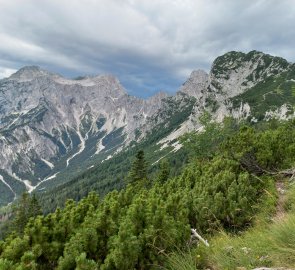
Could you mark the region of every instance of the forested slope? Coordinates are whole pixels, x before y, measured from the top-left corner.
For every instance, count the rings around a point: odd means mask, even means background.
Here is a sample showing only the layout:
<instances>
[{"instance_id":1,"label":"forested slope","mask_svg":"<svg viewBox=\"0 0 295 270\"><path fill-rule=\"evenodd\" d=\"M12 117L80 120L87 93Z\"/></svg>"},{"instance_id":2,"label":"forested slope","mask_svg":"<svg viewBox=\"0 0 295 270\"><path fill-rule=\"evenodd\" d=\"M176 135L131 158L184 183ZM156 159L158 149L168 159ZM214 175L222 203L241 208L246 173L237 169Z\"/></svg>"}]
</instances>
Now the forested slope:
<instances>
[{"instance_id":1,"label":"forested slope","mask_svg":"<svg viewBox=\"0 0 295 270\"><path fill-rule=\"evenodd\" d=\"M191 228L195 228L205 238L213 236L217 231L222 230L233 233L237 233L250 227L256 214L268 204L265 196L274 190L276 176L288 174L290 168L294 168L295 136L295 121L262 123L254 127L242 124L238 125L229 119L223 124L214 124L205 120L205 131L198 134L191 134L183 138L184 145L191 150L191 160L180 176L170 178L167 166L162 166L160 171L151 178L146 173L146 164L142 154L137 156L127 177L129 184L120 191L113 191L101 199L93 192L76 204L73 200L68 200L65 207L45 216L41 215L31 219L20 233L13 233L0 243L0 269L160 269L167 267L167 254L185 247L189 241Z\"/></svg>"}]
</instances>

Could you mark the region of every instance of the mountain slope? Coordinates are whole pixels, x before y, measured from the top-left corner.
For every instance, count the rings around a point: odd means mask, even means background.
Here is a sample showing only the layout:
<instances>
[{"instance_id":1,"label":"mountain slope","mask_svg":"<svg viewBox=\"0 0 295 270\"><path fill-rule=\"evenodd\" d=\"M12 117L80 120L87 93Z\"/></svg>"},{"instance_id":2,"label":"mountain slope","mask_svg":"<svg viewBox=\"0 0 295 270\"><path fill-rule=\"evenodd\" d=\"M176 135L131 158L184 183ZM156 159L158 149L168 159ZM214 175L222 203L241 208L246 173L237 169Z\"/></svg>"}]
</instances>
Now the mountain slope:
<instances>
[{"instance_id":1,"label":"mountain slope","mask_svg":"<svg viewBox=\"0 0 295 270\"><path fill-rule=\"evenodd\" d=\"M201 127L199 120L204 111L210 111L214 120L219 121L228 116L255 122L272 118L286 119L294 116L295 94L295 65L279 57L272 56L256 51L247 53L231 52L219 57L214 61L209 74L201 70L193 71L191 75L175 95L169 97L162 92L145 101L127 94L117 79L110 75L87 77L77 80L69 80L36 67L26 67L20 70L9 78L0 81L0 151L0 180L1 204L9 202L26 189L30 191L35 190L39 192L68 182L94 167L100 169L112 162L113 155L123 150L128 150L128 146L143 147L152 153L150 161L152 165L164 156L173 155L181 146L178 142L178 137L188 131L196 130ZM103 173L102 182L109 187L106 192L114 186L107 183L108 174Z\"/></svg>"},{"instance_id":2,"label":"mountain slope","mask_svg":"<svg viewBox=\"0 0 295 270\"><path fill-rule=\"evenodd\" d=\"M4 241L0 241L0 269L7 269L121 269L182 269L185 264L191 269L232 269L243 267L250 268L267 266L293 266L294 260L294 217L287 223L282 222L277 228L270 224L277 201L275 183L277 178L281 179L294 165L295 158L293 152L295 145L295 120L274 124L265 123L255 127L237 125L229 137L228 127L212 123L224 139L208 159L194 157L178 177L151 178L149 183L145 177L135 179L125 189L111 192L101 199L93 191L77 203L72 200L68 200L65 207L47 215L39 215L34 211L28 211L27 216L23 216L29 201L23 198L17 206L14 228L20 233L11 234ZM194 260L182 260L178 266L167 264L167 260L176 252L182 255L189 251ZM196 140L188 142L189 150L196 148L200 142L204 142L204 133L196 136ZM211 129L205 130L207 142L204 153L212 148ZM294 198L285 206L294 211ZM251 228L248 233L243 234L254 223L259 224L258 230ZM252 169L257 167L265 169L257 175ZM137 172L141 171L144 166L137 166ZM215 235L223 237L215 239ZM206 127L213 125L209 122Z\"/></svg>"},{"instance_id":3,"label":"mountain slope","mask_svg":"<svg viewBox=\"0 0 295 270\"><path fill-rule=\"evenodd\" d=\"M1 184L0 189L1 193L10 194L5 199L1 195L3 202L11 201L18 194L26 189L30 192L36 189L41 189L45 187L55 179L59 182L64 182L74 175L92 166L96 163L111 158L112 155L139 138L144 138L145 134L155 125L161 123L161 118L151 117L159 112L162 107L166 108L170 106L166 104L169 100L164 92L145 100L130 96L125 91L117 79L109 75L100 76L78 80L68 80L56 74L52 74L37 67L25 67L14 74L9 78L0 81L0 106L1 110L0 137ZM139 128L148 122L145 128ZM187 100L193 99L187 96Z\"/></svg>"}]
</instances>

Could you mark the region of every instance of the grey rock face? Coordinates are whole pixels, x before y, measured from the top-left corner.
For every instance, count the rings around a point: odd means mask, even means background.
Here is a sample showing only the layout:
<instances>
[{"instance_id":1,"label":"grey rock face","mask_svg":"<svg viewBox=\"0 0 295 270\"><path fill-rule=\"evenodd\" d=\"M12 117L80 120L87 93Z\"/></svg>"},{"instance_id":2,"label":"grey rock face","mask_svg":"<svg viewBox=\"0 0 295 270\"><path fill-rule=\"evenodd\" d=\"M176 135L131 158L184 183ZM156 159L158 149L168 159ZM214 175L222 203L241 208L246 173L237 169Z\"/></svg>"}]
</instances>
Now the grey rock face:
<instances>
[{"instance_id":1,"label":"grey rock face","mask_svg":"<svg viewBox=\"0 0 295 270\"><path fill-rule=\"evenodd\" d=\"M192 72L189 78L183 85L180 89L179 91L180 91L194 97L198 100L203 97L209 82L209 76L205 71L201 70L196 70Z\"/></svg>"},{"instance_id":2,"label":"grey rock face","mask_svg":"<svg viewBox=\"0 0 295 270\"><path fill-rule=\"evenodd\" d=\"M198 130L201 126L198 120L199 116L205 111L210 112L214 120L221 122L227 115L239 119L251 118L251 121L258 121L255 117L255 113L263 114L265 121L274 117L280 119L287 119L295 116L294 112L292 113L293 102L288 100L290 104L283 103L278 106L275 101L267 101L270 103L269 107L270 111L263 111L258 107L268 107L263 105L263 98L261 104L253 106L247 100L252 100L265 95L270 94L276 95L276 87L269 82L271 81L275 82L277 79L283 82L289 77L287 82L295 85L295 70L294 65L279 57L274 57L257 51L253 51L246 54L239 52L230 52L217 58L213 63L209 74L201 70L193 71L188 79L179 90L179 92L187 94L196 98L196 102L190 117L178 129L174 131L166 138L162 140L163 142L172 141L187 131ZM260 89L255 87L267 81L268 83L267 88L263 85ZM235 98L241 95L245 95L239 99L238 104L233 104ZM251 97L247 99L248 91ZM253 93L255 89L259 93ZM276 98L281 99L281 95ZM242 100L246 98L246 102Z\"/></svg>"},{"instance_id":3,"label":"grey rock face","mask_svg":"<svg viewBox=\"0 0 295 270\"><path fill-rule=\"evenodd\" d=\"M110 75L97 76L80 80L68 80L56 74L52 74L37 67L24 67L9 78L0 81L0 108L1 112L0 125L0 168L17 181L24 183L27 189L31 191L51 174L55 166L62 158L66 159L65 166L69 166L73 158L84 151L89 141L93 140L92 155L96 155L108 147L108 143L113 139L107 137L120 128L122 137L119 143L109 146L115 148L127 144L135 138L134 130L144 124L149 117L159 109L166 94L161 93L147 100L129 96L116 78ZM43 167L43 172L39 167Z\"/></svg>"},{"instance_id":4,"label":"grey rock face","mask_svg":"<svg viewBox=\"0 0 295 270\"><path fill-rule=\"evenodd\" d=\"M230 52L216 59L213 63L209 77L210 90L214 91L220 100L232 97L242 93L247 89L251 88L269 76L278 74L288 70L290 66L285 59L270 56L260 52L254 51L247 54L236 52Z\"/></svg>"},{"instance_id":5,"label":"grey rock face","mask_svg":"<svg viewBox=\"0 0 295 270\"><path fill-rule=\"evenodd\" d=\"M128 95L118 80L113 75L104 75L70 80L33 66L23 68L7 79L0 80L0 191L11 193L11 200L24 189L31 191L42 186L43 183L57 178L63 169L82 171L81 163L91 166L90 160L103 162L134 141L139 141L150 135L154 127L160 127L159 134L166 127L170 133L157 137L161 149L173 142L176 150L182 146L175 140L185 132L202 128L198 120L203 111L210 111L214 120L221 121L226 116L232 116L239 119L251 118L257 122L253 110L264 114L265 119L276 117L283 119L290 117L290 109L295 104L280 104L271 107L269 111L261 111L258 105L253 106L249 103L260 96L264 99L270 92L275 96L278 87L270 83L279 80L295 86L295 66L284 59L253 51L247 54L236 52L230 52L215 59L209 74L201 70L193 71L188 79L173 97L161 92L146 100ZM259 88L255 88L258 84L264 84ZM251 98L246 97L248 91ZM269 82L265 87L264 82Z\"/></svg>"}]
</instances>

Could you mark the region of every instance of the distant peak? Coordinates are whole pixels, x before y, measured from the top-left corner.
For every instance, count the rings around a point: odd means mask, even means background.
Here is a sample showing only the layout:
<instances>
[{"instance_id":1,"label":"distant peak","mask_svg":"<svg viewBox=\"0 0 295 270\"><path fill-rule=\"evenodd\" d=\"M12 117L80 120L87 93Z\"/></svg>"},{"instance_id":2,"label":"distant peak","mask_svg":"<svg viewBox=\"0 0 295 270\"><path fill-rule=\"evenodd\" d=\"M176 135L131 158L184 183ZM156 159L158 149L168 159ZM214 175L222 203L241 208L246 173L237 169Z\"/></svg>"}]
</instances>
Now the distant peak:
<instances>
[{"instance_id":1,"label":"distant peak","mask_svg":"<svg viewBox=\"0 0 295 270\"><path fill-rule=\"evenodd\" d=\"M124 88L121 84L118 78L111 74L103 74L105 75L100 75L90 78L90 80L94 82L97 86L102 87L105 89L108 89L110 95L118 97L119 96L127 94Z\"/></svg>"},{"instance_id":2,"label":"distant peak","mask_svg":"<svg viewBox=\"0 0 295 270\"><path fill-rule=\"evenodd\" d=\"M121 84L118 78L111 74L102 74L104 75L99 75L92 77L89 78L89 79L97 84L101 84L117 86L121 86Z\"/></svg>"},{"instance_id":3,"label":"distant peak","mask_svg":"<svg viewBox=\"0 0 295 270\"><path fill-rule=\"evenodd\" d=\"M32 72L36 71L34 72L39 71L42 69L40 67L35 65L30 65L32 66L25 66L18 71L18 72L27 71L34 71Z\"/></svg>"},{"instance_id":4,"label":"distant peak","mask_svg":"<svg viewBox=\"0 0 295 270\"><path fill-rule=\"evenodd\" d=\"M189 78L193 79L195 78L199 79L201 78L208 77L208 75L204 70L198 69L197 70L193 70L190 75Z\"/></svg>"},{"instance_id":5,"label":"distant peak","mask_svg":"<svg viewBox=\"0 0 295 270\"><path fill-rule=\"evenodd\" d=\"M22 81L29 81L34 79L38 77L45 76L53 75L53 74L47 71L42 69L38 66L25 66L17 71L17 72L13 74L8 78L10 79Z\"/></svg>"},{"instance_id":6,"label":"distant peak","mask_svg":"<svg viewBox=\"0 0 295 270\"><path fill-rule=\"evenodd\" d=\"M211 70L211 73L218 77L222 77L224 74L228 75L229 70L236 70L240 68L243 68L250 63L252 64L254 63L258 64L265 69L272 65L277 67L276 68L284 69L288 68L289 64L285 59L258 51L253 50L248 53L233 51L226 53L216 58L213 63Z\"/></svg>"},{"instance_id":7,"label":"distant peak","mask_svg":"<svg viewBox=\"0 0 295 270\"><path fill-rule=\"evenodd\" d=\"M246 53L238 51L231 51L217 57L213 63L213 65L222 62L227 61L254 61L262 57L272 59L280 59L286 61L285 59L259 51L255 50L253 50Z\"/></svg>"},{"instance_id":8,"label":"distant peak","mask_svg":"<svg viewBox=\"0 0 295 270\"><path fill-rule=\"evenodd\" d=\"M208 81L208 77L209 75L203 70L198 69L198 70L193 70L188 79L179 90L180 92L185 93L190 96L195 96L193 97L200 98L203 94L203 92L207 85Z\"/></svg>"}]
</instances>

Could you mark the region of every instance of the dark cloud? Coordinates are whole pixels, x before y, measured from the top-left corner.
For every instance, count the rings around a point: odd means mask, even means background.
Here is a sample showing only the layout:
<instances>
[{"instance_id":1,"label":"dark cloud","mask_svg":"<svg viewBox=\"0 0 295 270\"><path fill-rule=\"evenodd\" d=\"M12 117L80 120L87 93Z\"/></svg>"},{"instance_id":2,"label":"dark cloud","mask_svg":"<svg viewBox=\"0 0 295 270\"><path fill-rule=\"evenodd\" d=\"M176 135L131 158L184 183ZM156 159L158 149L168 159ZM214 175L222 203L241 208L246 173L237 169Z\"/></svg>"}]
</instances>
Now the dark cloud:
<instances>
[{"instance_id":1,"label":"dark cloud","mask_svg":"<svg viewBox=\"0 0 295 270\"><path fill-rule=\"evenodd\" d=\"M293 0L258 0L254 1L234 0L217 0L213 1L195 0L97 0L73 1L57 0L12 0L8 1L0 0L0 77L5 77L15 70L25 65L39 65L69 77L87 74L112 73L118 77L130 93L140 96L148 96L159 90L175 91L193 69L200 68L209 70L212 62L217 56L232 50L250 51L254 49L281 56L293 62L295 58L295 6Z\"/></svg>"}]
</instances>

